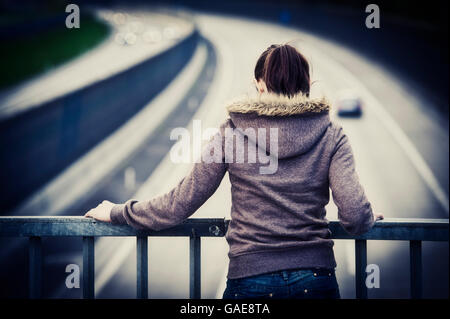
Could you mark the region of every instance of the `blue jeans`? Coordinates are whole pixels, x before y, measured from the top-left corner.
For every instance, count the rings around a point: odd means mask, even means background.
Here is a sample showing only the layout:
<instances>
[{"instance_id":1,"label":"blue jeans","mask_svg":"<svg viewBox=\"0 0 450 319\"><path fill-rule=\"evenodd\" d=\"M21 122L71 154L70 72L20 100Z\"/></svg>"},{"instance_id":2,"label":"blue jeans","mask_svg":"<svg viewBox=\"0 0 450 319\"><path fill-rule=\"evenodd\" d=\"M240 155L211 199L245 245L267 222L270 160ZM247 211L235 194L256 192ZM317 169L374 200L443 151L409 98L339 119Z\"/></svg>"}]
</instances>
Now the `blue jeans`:
<instances>
[{"instance_id":1,"label":"blue jeans","mask_svg":"<svg viewBox=\"0 0 450 319\"><path fill-rule=\"evenodd\" d=\"M249 298L253 299L270 298L281 299L285 298L292 299L339 299L340 297L338 284L335 275L334 269L312 268L310 269L302 269L286 270L237 279L228 279L226 288L223 295L223 299L245 299Z\"/></svg>"}]
</instances>

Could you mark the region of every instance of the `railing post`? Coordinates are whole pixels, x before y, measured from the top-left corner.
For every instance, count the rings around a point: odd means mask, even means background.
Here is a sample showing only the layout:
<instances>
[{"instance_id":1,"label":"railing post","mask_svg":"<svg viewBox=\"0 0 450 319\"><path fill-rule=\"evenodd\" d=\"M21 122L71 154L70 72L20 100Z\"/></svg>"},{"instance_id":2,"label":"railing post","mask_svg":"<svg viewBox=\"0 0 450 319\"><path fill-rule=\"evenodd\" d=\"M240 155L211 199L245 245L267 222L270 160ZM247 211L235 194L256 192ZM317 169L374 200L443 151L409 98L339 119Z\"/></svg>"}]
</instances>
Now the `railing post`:
<instances>
[{"instance_id":1,"label":"railing post","mask_svg":"<svg viewBox=\"0 0 450 319\"><path fill-rule=\"evenodd\" d=\"M190 299L201 299L201 237L197 237L193 228L190 238Z\"/></svg>"},{"instance_id":2,"label":"railing post","mask_svg":"<svg viewBox=\"0 0 450 319\"><path fill-rule=\"evenodd\" d=\"M422 248L421 241L411 240L410 243L410 279L411 299L422 299Z\"/></svg>"},{"instance_id":3,"label":"railing post","mask_svg":"<svg viewBox=\"0 0 450 319\"><path fill-rule=\"evenodd\" d=\"M94 237L83 237L83 297L85 299L95 299L95 283L94 274L95 270L94 265Z\"/></svg>"},{"instance_id":4,"label":"railing post","mask_svg":"<svg viewBox=\"0 0 450 319\"><path fill-rule=\"evenodd\" d=\"M144 236L138 236L137 239L137 299L148 299L148 237Z\"/></svg>"},{"instance_id":5,"label":"railing post","mask_svg":"<svg viewBox=\"0 0 450 319\"><path fill-rule=\"evenodd\" d=\"M34 299L41 298L42 290L42 246L41 237L29 237L29 295L30 299Z\"/></svg>"},{"instance_id":6,"label":"railing post","mask_svg":"<svg viewBox=\"0 0 450 319\"><path fill-rule=\"evenodd\" d=\"M355 240L355 248L356 274L355 278L356 290L356 299L367 299L367 288L365 282L367 262L367 240Z\"/></svg>"}]
</instances>

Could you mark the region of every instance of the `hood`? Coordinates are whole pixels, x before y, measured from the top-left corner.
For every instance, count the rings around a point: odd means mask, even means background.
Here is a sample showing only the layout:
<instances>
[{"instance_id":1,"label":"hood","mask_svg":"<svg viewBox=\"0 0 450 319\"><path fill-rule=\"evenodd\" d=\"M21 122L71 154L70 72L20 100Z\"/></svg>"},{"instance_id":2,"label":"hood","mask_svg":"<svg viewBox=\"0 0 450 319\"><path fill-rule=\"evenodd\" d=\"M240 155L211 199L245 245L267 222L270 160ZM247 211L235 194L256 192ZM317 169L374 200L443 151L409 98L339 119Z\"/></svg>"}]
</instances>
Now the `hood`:
<instances>
[{"instance_id":1,"label":"hood","mask_svg":"<svg viewBox=\"0 0 450 319\"><path fill-rule=\"evenodd\" d=\"M253 128L257 133L258 129L264 128L269 136L270 128L278 128L278 157L279 159L300 155L309 151L321 138L329 125L331 124L329 114L330 105L325 98L319 98L313 99L300 94L290 98L286 96L269 93L265 93L258 96L251 97L247 96L238 99L232 102L227 105L227 110L234 126L237 130L244 131L249 128ZM270 149L269 144L269 138L266 138L266 142L265 149Z\"/></svg>"}]
</instances>

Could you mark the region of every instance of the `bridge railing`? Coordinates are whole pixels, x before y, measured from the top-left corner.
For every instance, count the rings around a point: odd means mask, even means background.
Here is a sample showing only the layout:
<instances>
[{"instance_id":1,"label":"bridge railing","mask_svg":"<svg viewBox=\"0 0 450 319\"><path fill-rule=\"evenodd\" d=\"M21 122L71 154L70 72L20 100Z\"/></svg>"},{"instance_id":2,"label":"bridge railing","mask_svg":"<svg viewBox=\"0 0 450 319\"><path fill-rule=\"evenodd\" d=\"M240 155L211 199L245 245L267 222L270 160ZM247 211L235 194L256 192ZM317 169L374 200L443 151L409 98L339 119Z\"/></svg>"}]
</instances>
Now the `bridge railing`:
<instances>
[{"instance_id":1,"label":"bridge railing","mask_svg":"<svg viewBox=\"0 0 450 319\"><path fill-rule=\"evenodd\" d=\"M230 220L213 218L205 219L192 218L175 227L161 231L141 231L126 225L114 225L96 221L90 218L80 217L9 217L0 217L0 237L29 237L29 298L40 298L42 290L42 237L83 237L83 270L82 284L83 298L94 298L94 237L121 236L136 237L137 243L137 298L148 298L148 237L152 236L165 237L190 237L190 298L197 299L201 297L200 281L201 275L201 237L224 237ZM367 240L385 240L410 241L410 276L411 298L422 298L422 241L449 241L449 219L387 219L382 221L378 221L370 231L360 236L350 236L337 221L330 221L329 226L333 239L355 240L356 286L356 298L361 299L367 298L367 288L365 284L365 280L367 261Z\"/></svg>"}]
</instances>

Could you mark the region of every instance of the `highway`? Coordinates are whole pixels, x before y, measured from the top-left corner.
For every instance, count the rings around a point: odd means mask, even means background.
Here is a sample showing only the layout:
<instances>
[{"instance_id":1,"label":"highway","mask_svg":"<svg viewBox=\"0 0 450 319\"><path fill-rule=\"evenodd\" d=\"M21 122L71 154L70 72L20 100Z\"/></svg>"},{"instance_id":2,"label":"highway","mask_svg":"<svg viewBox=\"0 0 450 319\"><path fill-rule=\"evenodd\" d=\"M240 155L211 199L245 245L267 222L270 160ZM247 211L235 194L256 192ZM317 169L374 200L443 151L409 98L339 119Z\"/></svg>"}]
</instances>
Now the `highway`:
<instances>
[{"instance_id":1,"label":"highway","mask_svg":"<svg viewBox=\"0 0 450 319\"><path fill-rule=\"evenodd\" d=\"M190 63L192 68L202 69L201 73L185 70L184 78L200 84L188 91L178 107L176 114L165 117L158 130L141 144L141 150L126 158L93 190L80 202L68 201L63 210L71 215L80 214L105 199L120 203L129 198L147 199L170 190L190 170L191 164L176 164L171 162L168 151L172 143L169 139L170 129L179 126L186 126L191 129L192 120L200 120L203 128L216 127L226 119L225 102L241 94L254 94L253 69L259 54L271 44L291 41L309 60L313 78L312 96L326 95L333 102L341 90L351 89L357 91L364 102L363 118L341 119L332 111L332 119L342 124L352 144L361 181L375 211L383 213L386 218L448 218L448 174L449 146L448 123L442 121L427 105L427 98L411 91L407 84L384 68L341 46L308 33L278 25L255 20L196 12L193 17L203 39ZM149 298L186 298L189 294L189 239L179 238L149 238ZM134 298L136 288L135 239L101 238L96 240L96 297L101 298ZM407 242L368 242L368 262L379 265L381 276L380 288L369 290L369 297L382 298L409 298L409 251ZM222 238L202 240L202 298L220 298L224 288L228 247ZM424 243L424 296L429 297L448 297L448 244L436 244ZM336 241L337 276L343 298L354 298L354 241ZM230 218L230 183L226 175L219 189L192 217L209 217ZM64 269L64 265L73 262L81 264L81 255L73 243L65 255L59 254L47 262L54 264L51 269ZM53 297L76 297L80 292L70 291L61 284L49 294ZM327 219L337 219L337 209L330 198Z\"/></svg>"}]
</instances>

